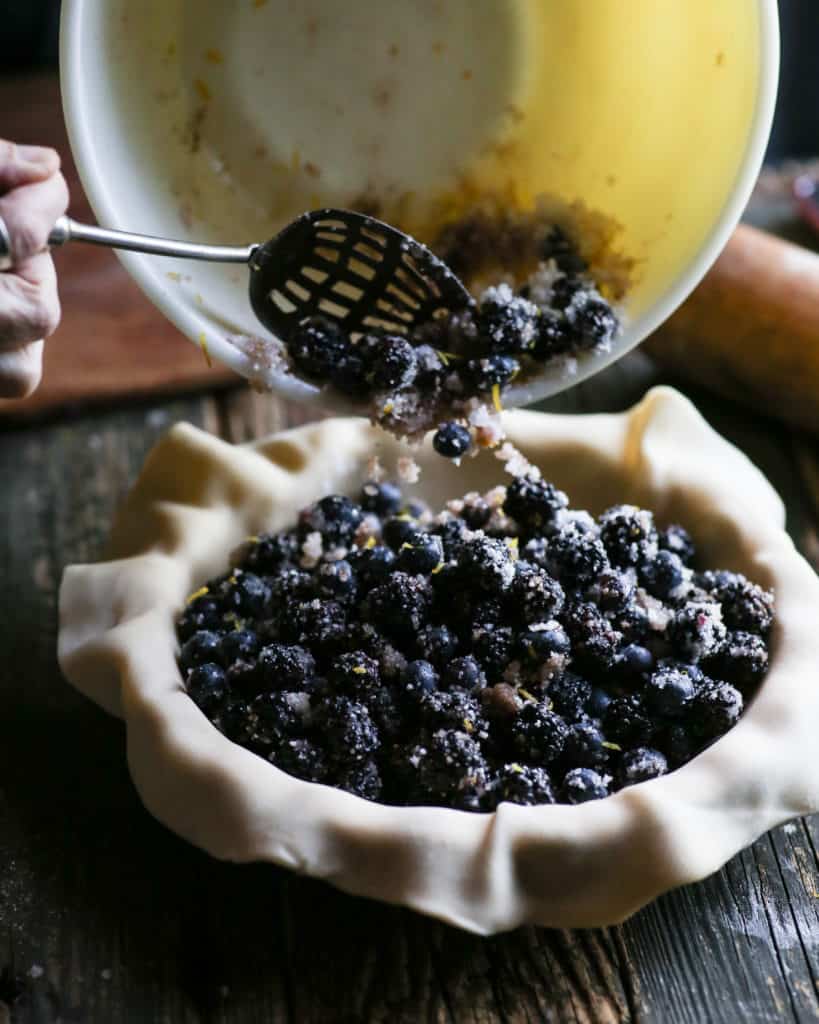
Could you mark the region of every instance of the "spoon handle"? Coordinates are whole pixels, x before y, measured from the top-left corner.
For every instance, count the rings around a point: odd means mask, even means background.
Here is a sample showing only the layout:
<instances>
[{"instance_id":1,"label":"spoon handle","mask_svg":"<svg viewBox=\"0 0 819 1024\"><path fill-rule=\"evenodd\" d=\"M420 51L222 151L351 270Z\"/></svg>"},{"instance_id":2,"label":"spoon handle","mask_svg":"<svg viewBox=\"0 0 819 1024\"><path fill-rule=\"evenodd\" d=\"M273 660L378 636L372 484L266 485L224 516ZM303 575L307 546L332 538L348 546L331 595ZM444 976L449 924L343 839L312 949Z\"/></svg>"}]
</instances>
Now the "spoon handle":
<instances>
[{"instance_id":1,"label":"spoon handle","mask_svg":"<svg viewBox=\"0 0 819 1024\"><path fill-rule=\"evenodd\" d=\"M166 256L227 263L248 263L257 245L238 247L206 245L106 229L79 223L64 215L58 219L49 237L49 247L61 246L72 240L119 249Z\"/></svg>"}]
</instances>

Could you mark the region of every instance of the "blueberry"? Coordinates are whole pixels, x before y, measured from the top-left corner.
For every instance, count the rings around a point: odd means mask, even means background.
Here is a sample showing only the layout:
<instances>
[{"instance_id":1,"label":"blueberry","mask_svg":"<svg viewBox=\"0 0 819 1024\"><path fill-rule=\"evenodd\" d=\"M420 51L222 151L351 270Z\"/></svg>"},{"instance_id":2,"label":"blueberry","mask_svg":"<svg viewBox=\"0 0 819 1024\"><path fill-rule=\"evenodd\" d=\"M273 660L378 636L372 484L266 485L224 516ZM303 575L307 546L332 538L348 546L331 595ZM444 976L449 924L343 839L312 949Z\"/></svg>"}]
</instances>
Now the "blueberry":
<instances>
[{"instance_id":1,"label":"blueberry","mask_svg":"<svg viewBox=\"0 0 819 1024\"><path fill-rule=\"evenodd\" d=\"M473 531L483 529L490 521L492 514L492 509L484 499L478 495L474 494L464 501L464 505L461 511L460 515L467 527Z\"/></svg>"},{"instance_id":2,"label":"blueberry","mask_svg":"<svg viewBox=\"0 0 819 1024\"><path fill-rule=\"evenodd\" d=\"M349 545L362 520L362 509L348 497L341 495L330 495L304 510L299 516L299 527L302 538L313 532L319 532L327 545Z\"/></svg>"},{"instance_id":3,"label":"blueberry","mask_svg":"<svg viewBox=\"0 0 819 1024\"><path fill-rule=\"evenodd\" d=\"M212 663L204 663L193 668L189 673L186 684L187 692L198 706L206 713L216 712L227 694L227 682L224 671L219 665Z\"/></svg>"},{"instance_id":4,"label":"blueberry","mask_svg":"<svg viewBox=\"0 0 819 1024\"><path fill-rule=\"evenodd\" d=\"M599 727L593 721L587 720L574 723L570 726L566 739L564 751L564 757L567 763L573 766L599 768L605 765L608 759L609 751L604 744L606 740Z\"/></svg>"},{"instance_id":5,"label":"blueberry","mask_svg":"<svg viewBox=\"0 0 819 1024\"><path fill-rule=\"evenodd\" d=\"M417 371L417 361L414 348L407 340L399 336L388 335L381 338L371 354L368 379L375 390L388 391L408 386L415 378Z\"/></svg>"},{"instance_id":6,"label":"blueberry","mask_svg":"<svg viewBox=\"0 0 819 1024\"><path fill-rule=\"evenodd\" d=\"M486 677L480 665L474 656L467 655L462 657L456 658L444 665L443 669L445 680L448 686L461 688L467 690L476 690L486 685Z\"/></svg>"},{"instance_id":7,"label":"blueberry","mask_svg":"<svg viewBox=\"0 0 819 1024\"><path fill-rule=\"evenodd\" d=\"M418 524L408 515L402 515L387 519L383 524L382 533L384 541L395 551L399 550L404 543L408 543L418 530Z\"/></svg>"},{"instance_id":8,"label":"blueberry","mask_svg":"<svg viewBox=\"0 0 819 1024\"><path fill-rule=\"evenodd\" d=\"M416 660L408 663L401 677L401 690L402 696L409 698L412 703L417 702L424 694L428 694L437 690L439 683L438 673L432 664L423 660Z\"/></svg>"},{"instance_id":9,"label":"blueberry","mask_svg":"<svg viewBox=\"0 0 819 1024\"><path fill-rule=\"evenodd\" d=\"M459 459L469 451L472 442L471 435L468 429L455 421L450 421L440 425L434 435L432 441L433 447L438 454L451 459Z\"/></svg>"},{"instance_id":10,"label":"blueberry","mask_svg":"<svg viewBox=\"0 0 819 1024\"><path fill-rule=\"evenodd\" d=\"M188 670L196 666L210 662L221 663L221 636L213 631L201 630L192 635L182 646L180 656L180 662L183 669Z\"/></svg>"},{"instance_id":11,"label":"blueberry","mask_svg":"<svg viewBox=\"0 0 819 1024\"><path fill-rule=\"evenodd\" d=\"M561 625L556 622L550 628L540 629L526 629L518 635L518 651L522 659L537 665L544 663L554 656L567 656L571 649L571 644L567 634Z\"/></svg>"},{"instance_id":12,"label":"blueberry","mask_svg":"<svg viewBox=\"0 0 819 1024\"><path fill-rule=\"evenodd\" d=\"M369 373L370 368L368 363L357 346L350 346L329 369L327 375L333 386L344 394L354 398L364 399L372 393L372 383Z\"/></svg>"},{"instance_id":13,"label":"blueberry","mask_svg":"<svg viewBox=\"0 0 819 1024\"><path fill-rule=\"evenodd\" d=\"M504 765L499 771L496 783L496 801L499 803L504 801L524 805L555 804L555 797L550 776L546 769L536 766L525 765L514 762Z\"/></svg>"},{"instance_id":14,"label":"blueberry","mask_svg":"<svg viewBox=\"0 0 819 1024\"><path fill-rule=\"evenodd\" d=\"M537 325L537 335L532 355L538 360L544 362L571 351L574 345L574 333L568 321L564 315L553 310L543 310Z\"/></svg>"},{"instance_id":15,"label":"blueberry","mask_svg":"<svg viewBox=\"0 0 819 1024\"><path fill-rule=\"evenodd\" d=\"M673 524L658 533L658 542L661 550L665 550L677 555L686 566L690 565L696 555L695 547L692 539L686 530L678 524Z\"/></svg>"},{"instance_id":16,"label":"blueberry","mask_svg":"<svg viewBox=\"0 0 819 1024\"><path fill-rule=\"evenodd\" d=\"M491 392L494 387L505 388L520 371L520 364L517 359L509 355L490 355L486 357L468 360L460 370L467 394L485 394Z\"/></svg>"},{"instance_id":17,"label":"blueberry","mask_svg":"<svg viewBox=\"0 0 819 1024\"><path fill-rule=\"evenodd\" d=\"M608 776L603 776L593 769L580 767L570 770L564 777L562 787L563 796L568 803L576 805L592 800L601 799L609 795L609 785Z\"/></svg>"},{"instance_id":18,"label":"blueberry","mask_svg":"<svg viewBox=\"0 0 819 1024\"><path fill-rule=\"evenodd\" d=\"M391 549L383 545L377 545L369 548L354 549L350 554L349 559L361 587L368 590L384 581L393 569L396 557Z\"/></svg>"},{"instance_id":19,"label":"blueberry","mask_svg":"<svg viewBox=\"0 0 819 1024\"><path fill-rule=\"evenodd\" d=\"M590 717L600 720L604 718L612 699L608 693L603 689L599 687L594 687L586 704L586 710Z\"/></svg>"},{"instance_id":20,"label":"blueberry","mask_svg":"<svg viewBox=\"0 0 819 1024\"><path fill-rule=\"evenodd\" d=\"M644 694L645 706L656 715L671 718L680 716L694 696L695 692L694 680L686 672L671 668L664 668L654 673L646 683Z\"/></svg>"},{"instance_id":21,"label":"blueberry","mask_svg":"<svg viewBox=\"0 0 819 1024\"><path fill-rule=\"evenodd\" d=\"M540 764L547 764L558 759L563 752L569 730L563 718L549 710L546 705L530 702L522 707L511 723L511 738L519 756L525 760Z\"/></svg>"},{"instance_id":22,"label":"blueberry","mask_svg":"<svg viewBox=\"0 0 819 1024\"><path fill-rule=\"evenodd\" d=\"M347 355L350 344L348 337L336 323L326 318L316 316L306 320L296 327L287 340L287 350L297 369L306 376L320 381L328 378L336 364Z\"/></svg>"},{"instance_id":23,"label":"blueberry","mask_svg":"<svg viewBox=\"0 0 819 1024\"><path fill-rule=\"evenodd\" d=\"M454 657L458 648L458 637L446 626L437 626L431 625L423 628L416 638L416 647L420 658L431 663L441 669L448 665Z\"/></svg>"},{"instance_id":24,"label":"blueberry","mask_svg":"<svg viewBox=\"0 0 819 1024\"><path fill-rule=\"evenodd\" d=\"M535 305L522 297L516 296L506 283L488 289L482 298L477 321L479 335L489 354L512 354L531 350L536 342L539 311Z\"/></svg>"},{"instance_id":25,"label":"blueberry","mask_svg":"<svg viewBox=\"0 0 819 1024\"><path fill-rule=\"evenodd\" d=\"M522 529L531 532L548 532L553 528L561 512L568 504L567 496L548 482L538 476L524 475L515 478L507 489L504 505L504 511L519 524Z\"/></svg>"},{"instance_id":26,"label":"blueberry","mask_svg":"<svg viewBox=\"0 0 819 1024\"><path fill-rule=\"evenodd\" d=\"M349 561L342 559L337 561L324 563L319 566L316 575L316 581L318 592L321 597L334 599L344 602L348 602L354 599L357 591L357 584L355 576Z\"/></svg>"},{"instance_id":27,"label":"blueberry","mask_svg":"<svg viewBox=\"0 0 819 1024\"><path fill-rule=\"evenodd\" d=\"M399 511L402 501L401 489L395 484L390 482L367 481L363 486L359 499L359 503L364 511L372 513L382 518L394 515Z\"/></svg>"},{"instance_id":28,"label":"blueberry","mask_svg":"<svg viewBox=\"0 0 819 1024\"><path fill-rule=\"evenodd\" d=\"M221 641L221 660L223 664L228 665L238 660L251 661L255 659L261 645L258 635L250 630L245 629L233 631L224 635Z\"/></svg>"},{"instance_id":29,"label":"blueberry","mask_svg":"<svg viewBox=\"0 0 819 1024\"><path fill-rule=\"evenodd\" d=\"M666 550L660 550L652 561L645 564L641 567L641 579L645 588L651 595L664 600L670 598L674 592L682 585L684 579L683 568L683 563L679 556Z\"/></svg>"},{"instance_id":30,"label":"blueberry","mask_svg":"<svg viewBox=\"0 0 819 1024\"><path fill-rule=\"evenodd\" d=\"M654 655L644 646L631 643L622 648L615 660L615 671L618 679L629 683L636 684L643 681L653 669L655 662Z\"/></svg>"},{"instance_id":31,"label":"blueberry","mask_svg":"<svg viewBox=\"0 0 819 1024\"><path fill-rule=\"evenodd\" d=\"M618 784L623 787L650 780L665 774L668 769L668 764L664 754L652 748L636 748L623 753L618 766L617 777Z\"/></svg>"},{"instance_id":32,"label":"blueberry","mask_svg":"<svg viewBox=\"0 0 819 1024\"><path fill-rule=\"evenodd\" d=\"M223 603L226 610L231 610L241 617L261 618L265 609L271 599L271 590L267 583L257 575L247 572L237 571L225 584L223 596Z\"/></svg>"},{"instance_id":33,"label":"blueberry","mask_svg":"<svg viewBox=\"0 0 819 1024\"><path fill-rule=\"evenodd\" d=\"M246 552L243 563L243 568L262 575L270 575L276 572L283 566L293 563L298 559L299 551L298 539L294 534L288 533L264 535L249 545Z\"/></svg>"},{"instance_id":34,"label":"blueberry","mask_svg":"<svg viewBox=\"0 0 819 1024\"><path fill-rule=\"evenodd\" d=\"M595 297L584 291L579 291L565 309L566 318L572 330L576 347L584 351L600 347L609 347L616 337L620 327L619 320L609 304L599 297Z\"/></svg>"},{"instance_id":35,"label":"blueberry","mask_svg":"<svg viewBox=\"0 0 819 1024\"><path fill-rule=\"evenodd\" d=\"M208 594L194 599L187 605L178 622L177 629L180 639L183 643L191 638L198 631L217 631L223 627L223 611L221 601L213 595Z\"/></svg>"},{"instance_id":36,"label":"blueberry","mask_svg":"<svg viewBox=\"0 0 819 1024\"><path fill-rule=\"evenodd\" d=\"M416 530L403 542L397 554L396 566L398 570L411 574L429 574L443 563L443 545L439 536Z\"/></svg>"}]
</instances>

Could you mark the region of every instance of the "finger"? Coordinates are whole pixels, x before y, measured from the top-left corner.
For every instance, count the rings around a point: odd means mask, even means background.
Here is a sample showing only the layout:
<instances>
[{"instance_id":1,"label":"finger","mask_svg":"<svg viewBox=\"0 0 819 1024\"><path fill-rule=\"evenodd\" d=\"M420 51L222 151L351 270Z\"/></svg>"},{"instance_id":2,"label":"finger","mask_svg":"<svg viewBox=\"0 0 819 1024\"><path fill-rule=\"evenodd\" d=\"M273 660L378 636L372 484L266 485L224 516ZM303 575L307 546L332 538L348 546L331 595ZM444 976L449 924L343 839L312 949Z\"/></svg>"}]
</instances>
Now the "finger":
<instances>
[{"instance_id":1,"label":"finger","mask_svg":"<svg viewBox=\"0 0 819 1024\"><path fill-rule=\"evenodd\" d=\"M15 263L19 264L46 248L49 235L56 221L66 210L68 203L68 192L65 180L58 172L45 180L18 187L0 198L0 215L5 221L11 241L11 250Z\"/></svg>"},{"instance_id":2,"label":"finger","mask_svg":"<svg viewBox=\"0 0 819 1024\"><path fill-rule=\"evenodd\" d=\"M4 140L0 140L0 192L7 192L20 186L44 180L56 173L60 167L60 158L57 152L50 148L20 145Z\"/></svg>"},{"instance_id":3,"label":"finger","mask_svg":"<svg viewBox=\"0 0 819 1024\"><path fill-rule=\"evenodd\" d=\"M44 252L31 259L16 274L0 274L0 353L49 336L59 324L60 310L56 273L50 255Z\"/></svg>"},{"instance_id":4,"label":"finger","mask_svg":"<svg viewBox=\"0 0 819 1024\"><path fill-rule=\"evenodd\" d=\"M42 357L44 341L35 341L21 347L7 351L0 351L0 399L26 398L36 390L42 377Z\"/></svg>"}]
</instances>

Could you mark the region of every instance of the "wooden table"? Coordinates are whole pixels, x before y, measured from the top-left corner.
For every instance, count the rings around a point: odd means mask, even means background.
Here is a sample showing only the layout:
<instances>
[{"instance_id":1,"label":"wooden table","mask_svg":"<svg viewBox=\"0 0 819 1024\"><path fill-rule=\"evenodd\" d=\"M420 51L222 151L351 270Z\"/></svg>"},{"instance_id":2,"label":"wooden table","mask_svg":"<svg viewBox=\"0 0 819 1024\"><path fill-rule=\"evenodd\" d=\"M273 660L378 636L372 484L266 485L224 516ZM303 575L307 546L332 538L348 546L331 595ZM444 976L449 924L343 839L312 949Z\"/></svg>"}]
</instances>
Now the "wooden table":
<instances>
[{"instance_id":1,"label":"wooden table","mask_svg":"<svg viewBox=\"0 0 819 1024\"><path fill-rule=\"evenodd\" d=\"M55 663L56 592L64 565L97 558L112 514L154 441L175 421L187 420L237 442L304 420L304 411L242 389L98 410L24 425L0 426L0 1022L225 1022L530 1022L772 1022L819 1018L819 820L796 821L765 836L710 879L665 896L618 928L572 932L529 928L484 941L409 912L342 895L328 886L267 866L233 866L215 862L166 831L141 807L127 774L122 726L66 686ZM788 504L791 534L808 557L819 563L819 453L814 443L766 420L695 393L691 396L711 422L761 465ZM550 405L563 410L618 410L632 403L657 376L649 363L637 354Z\"/></svg>"}]
</instances>

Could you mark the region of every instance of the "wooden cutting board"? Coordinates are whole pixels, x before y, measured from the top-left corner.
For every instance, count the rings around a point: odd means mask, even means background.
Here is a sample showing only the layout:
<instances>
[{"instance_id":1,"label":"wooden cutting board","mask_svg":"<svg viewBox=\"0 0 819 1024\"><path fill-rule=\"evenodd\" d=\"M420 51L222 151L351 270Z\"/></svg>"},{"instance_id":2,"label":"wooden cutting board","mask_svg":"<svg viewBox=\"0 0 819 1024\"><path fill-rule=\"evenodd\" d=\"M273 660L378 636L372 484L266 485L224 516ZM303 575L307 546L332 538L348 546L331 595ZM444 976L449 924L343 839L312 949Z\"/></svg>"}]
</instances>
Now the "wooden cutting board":
<instances>
[{"instance_id":1,"label":"wooden cutting board","mask_svg":"<svg viewBox=\"0 0 819 1024\"><path fill-rule=\"evenodd\" d=\"M111 251L76 244L55 253L63 310L62 325L46 345L44 381L35 394L24 401L0 401L0 417L29 418L80 403L98 402L242 384L242 380L223 366L208 367L202 351L188 341L144 296ZM0 134L16 142L54 146L60 153L71 194L70 214L79 220L94 221L72 160L63 119L57 77L51 73L0 79Z\"/></svg>"}]
</instances>

